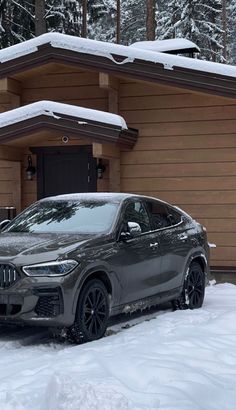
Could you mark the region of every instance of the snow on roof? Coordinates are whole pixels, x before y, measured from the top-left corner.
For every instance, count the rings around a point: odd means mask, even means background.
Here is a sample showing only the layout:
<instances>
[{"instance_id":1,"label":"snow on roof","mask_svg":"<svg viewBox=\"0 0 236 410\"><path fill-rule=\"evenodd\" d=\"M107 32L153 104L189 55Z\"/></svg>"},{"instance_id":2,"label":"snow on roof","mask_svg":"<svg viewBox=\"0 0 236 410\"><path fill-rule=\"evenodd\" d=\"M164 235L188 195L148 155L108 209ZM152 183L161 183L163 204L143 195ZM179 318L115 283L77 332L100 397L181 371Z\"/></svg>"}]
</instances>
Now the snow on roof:
<instances>
[{"instance_id":1,"label":"snow on roof","mask_svg":"<svg viewBox=\"0 0 236 410\"><path fill-rule=\"evenodd\" d=\"M55 118L60 119L60 115L66 115L76 117L79 119L95 121L112 125L120 127L123 129L127 129L127 125L125 121L122 117L118 115L96 110L92 109L85 108L72 105L60 103L49 101L40 101L28 105L5 112L0 114L0 128L30 119L41 115L52 116ZM78 121L79 123L83 123L83 121Z\"/></svg>"},{"instance_id":2,"label":"snow on roof","mask_svg":"<svg viewBox=\"0 0 236 410\"><path fill-rule=\"evenodd\" d=\"M3 63L32 53L37 52L39 46L50 43L52 47L69 50L80 53L95 55L107 58L118 64L122 64L131 63L138 59L149 62L162 64L165 69L173 70L175 66L178 67L227 76L236 77L236 67L218 63L211 62L180 56L164 54L159 52L141 49L134 47L126 46L76 37L58 33L48 33L19 44L14 45L0 51L0 62ZM123 56L124 60L120 62L116 61L115 55Z\"/></svg>"},{"instance_id":3,"label":"snow on roof","mask_svg":"<svg viewBox=\"0 0 236 410\"><path fill-rule=\"evenodd\" d=\"M160 40L150 41L145 41L135 42L128 47L132 47L140 49L144 49L152 51L161 52L165 52L178 50L182 50L195 49L195 50L200 52L200 48L194 43L191 41L187 39L181 38L177 38L173 39Z\"/></svg>"}]
</instances>

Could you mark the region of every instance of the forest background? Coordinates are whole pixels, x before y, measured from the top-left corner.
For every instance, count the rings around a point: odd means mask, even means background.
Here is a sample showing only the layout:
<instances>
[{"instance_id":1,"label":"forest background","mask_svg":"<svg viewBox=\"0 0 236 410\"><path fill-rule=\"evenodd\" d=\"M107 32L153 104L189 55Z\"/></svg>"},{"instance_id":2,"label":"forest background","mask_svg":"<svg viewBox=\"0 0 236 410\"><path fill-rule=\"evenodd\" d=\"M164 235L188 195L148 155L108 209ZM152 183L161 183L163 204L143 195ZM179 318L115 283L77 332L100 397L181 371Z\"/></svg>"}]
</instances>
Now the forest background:
<instances>
[{"instance_id":1,"label":"forest background","mask_svg":"<svg viewBox=\"0 0 236 410\"><path fill-rule=\"evenodd\" d=\"M104 41L114 42L127 45L137 41L158 39L185 38L190 40L197 44L201 49L199 58L229 64L236 64L236 0L94 0L0 0L0 49L32 38L46 32L57 32Z\"/></svg>"}]
</instances>

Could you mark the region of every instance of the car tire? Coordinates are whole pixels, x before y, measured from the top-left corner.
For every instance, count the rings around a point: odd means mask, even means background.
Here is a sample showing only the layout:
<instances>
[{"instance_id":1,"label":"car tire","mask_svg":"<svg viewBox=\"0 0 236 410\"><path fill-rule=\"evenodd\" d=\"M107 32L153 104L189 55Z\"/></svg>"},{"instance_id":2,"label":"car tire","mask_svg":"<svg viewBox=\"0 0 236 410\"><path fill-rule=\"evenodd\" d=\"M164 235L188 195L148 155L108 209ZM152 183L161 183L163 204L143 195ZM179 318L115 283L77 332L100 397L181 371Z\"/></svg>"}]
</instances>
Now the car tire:
<instances>
[{"instance_id":1,"label":"car tire","mask_svg":"<svg viewBox=\"0 0 236 410\"><path fill-rule=\"evenodd\" d=\"M194 309L201 308L204 300L205 292L205 275L201 266L198 262L192 262L190 265L185 278L183 288L181 295L179 299L173 301L173 305L174 309Z\"/></svg>"},{"instance_id":2,"label":"car tire","mask_svg":"<svg viewBox=\"0 0 236 410\"><path fill-rule=\"evenodd\" d=\"M75 320L73 326L69 330L67 338L78 344L79 344L99 339L104 336L106 330L109 317L109 296L107 290L102 281L94 279L86 283L82 289L78 299Z\"/></svg>"}]
</instances>

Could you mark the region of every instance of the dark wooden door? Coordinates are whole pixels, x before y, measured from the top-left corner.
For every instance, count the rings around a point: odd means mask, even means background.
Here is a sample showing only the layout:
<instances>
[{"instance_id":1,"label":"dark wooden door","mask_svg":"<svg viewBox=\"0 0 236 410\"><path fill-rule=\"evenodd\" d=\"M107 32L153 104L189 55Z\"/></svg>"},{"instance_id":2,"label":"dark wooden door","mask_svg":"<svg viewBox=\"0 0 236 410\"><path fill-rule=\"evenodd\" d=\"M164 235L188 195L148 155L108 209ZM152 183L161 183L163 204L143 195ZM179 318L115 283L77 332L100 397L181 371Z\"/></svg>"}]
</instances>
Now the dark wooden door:
<instances>
[{"instance_id":1,"label":"dark wooden door","mask_svg":"<svg viewBox=\"0 0 236 410\"><path fill-rule=\"evenodd\" d=\"M62 194L84 192L92 192L96 191L96 161L92 156L92 146L82 146L80 147L64 147L32 148L32 152L37 153L37 175L38 195L38 199L49 196Z\"/></svg>"}]
</instances>

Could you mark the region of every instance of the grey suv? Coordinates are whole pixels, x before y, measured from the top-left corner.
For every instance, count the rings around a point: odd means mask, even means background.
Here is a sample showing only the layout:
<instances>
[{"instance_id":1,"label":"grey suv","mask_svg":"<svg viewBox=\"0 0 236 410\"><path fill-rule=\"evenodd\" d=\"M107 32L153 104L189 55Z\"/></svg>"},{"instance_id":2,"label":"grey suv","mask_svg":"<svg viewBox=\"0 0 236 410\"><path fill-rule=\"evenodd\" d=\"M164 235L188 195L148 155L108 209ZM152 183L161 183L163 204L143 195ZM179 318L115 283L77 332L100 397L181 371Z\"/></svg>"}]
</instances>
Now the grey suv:
<instances>
[{"instance_id":1,"label":"grey suv","mask_svg":"<svg viewBox=\"0 0 236 410\"><path fill-rule=\"evenodd\" d=\"M179 209L168 204L150 197L126 194L88 193L90 194L73 194L47 198L35 203L6 225L0 235L0 323L36 324L50 327L54 326L66 330L69 337L78 343L98 339L104 335L109 317L124 312L130 312L171 300L176 308L198 308L202 306L205 288L205 280L208 270L208 245L205 229L188 215Z\"/></svg>"}]
</instances>

